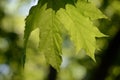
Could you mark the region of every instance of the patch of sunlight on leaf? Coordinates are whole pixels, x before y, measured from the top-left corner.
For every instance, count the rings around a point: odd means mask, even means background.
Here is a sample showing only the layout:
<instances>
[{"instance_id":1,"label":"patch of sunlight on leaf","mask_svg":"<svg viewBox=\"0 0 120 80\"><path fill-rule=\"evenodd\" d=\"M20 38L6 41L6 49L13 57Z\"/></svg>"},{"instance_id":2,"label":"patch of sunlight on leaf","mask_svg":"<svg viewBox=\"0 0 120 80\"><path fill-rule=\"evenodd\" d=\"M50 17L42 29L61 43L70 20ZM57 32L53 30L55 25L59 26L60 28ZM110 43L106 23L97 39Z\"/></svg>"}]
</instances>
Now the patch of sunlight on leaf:
<instances>
[{"instance_id":1,"label":"patch of sunlight on leaf","mask_svg":"<svg viewBox=\"0 0 120 80\"><path fill-rule=\"evenodd\" d=\"M28 54L25 55L29 56L25 59L28 61L29 63L29 61L34 63L38 63L41 65L46 65L44 55L39 53L40 52L33 50L35 49L29 48L27 50ZM40 63L41 63L42 64L40 64Z\"/></svg>"},{"instance_id":2,"label":"patch of sunlight on leaf","mask_svg":"<svg viewBox=\"0 0 120 80\"><path fill-rule=\"evenodd\" d=\"M39 34L39 29L36 29L33 31L32 32L29 39L28 44L31 48L32 47L34 46L34 49L35 47L38 51L39 41L39 36L38 32ZM31 41L32 43L33 44L30 43Z\"/></svg>"}]
</instances>

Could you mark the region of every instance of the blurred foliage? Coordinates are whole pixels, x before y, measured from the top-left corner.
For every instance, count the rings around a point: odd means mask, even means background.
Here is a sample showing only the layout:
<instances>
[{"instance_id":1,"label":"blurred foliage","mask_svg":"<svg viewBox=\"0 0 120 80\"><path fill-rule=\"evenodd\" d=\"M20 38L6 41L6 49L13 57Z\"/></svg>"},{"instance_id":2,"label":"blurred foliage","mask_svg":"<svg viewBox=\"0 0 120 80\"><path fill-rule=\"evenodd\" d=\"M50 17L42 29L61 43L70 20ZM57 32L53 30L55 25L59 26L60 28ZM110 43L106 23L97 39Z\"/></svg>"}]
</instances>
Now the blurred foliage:
<instances>
[{"instance_id":1,"label":"blurred foliage","mask_svg":"<svg viewBox=\"0 0 120 80\"><path fill-rule=\"evenodd\" d=\"M24 20L27 15L29 10L31 6L36 4L37 0L0 0L0 80L46 80L48 76L47 76L49 72L48 63L47 65L44 57L42 53L41 55L40 53L37 47L38 47L39 42L38 33L37 35L38 30L33 31L31 36L30 37L27 50L27 56L24 71L23 70L21 61L23 57L23 52L24 50L23 45L24 25L25 25ZM101 62L101 58L105 49L109 46L107 45L120 29L120 0L90 0L90 1L95 3L97 7L99 7L109 18L109 20L102 19L102 20L95 21L95 23L101 31L102 32L110 36L106 39L102 38L103 39L98 39L97 42L99 48L100 49L96 51L96 63L89 58L89 57L84 54L84 51L80 51L81 54L73 54L75 51L72 42L69 41L69 37L68 35L64 35L63 54L63 62L61 66L61 70L58 74L57 76L57 80L89 80L91 76L94 71L94 68L98 67ZM110 66L109 73L105 80L119 80L120 78L120 54L114 63L111 67Z\"/></svg>"}]
</instances>

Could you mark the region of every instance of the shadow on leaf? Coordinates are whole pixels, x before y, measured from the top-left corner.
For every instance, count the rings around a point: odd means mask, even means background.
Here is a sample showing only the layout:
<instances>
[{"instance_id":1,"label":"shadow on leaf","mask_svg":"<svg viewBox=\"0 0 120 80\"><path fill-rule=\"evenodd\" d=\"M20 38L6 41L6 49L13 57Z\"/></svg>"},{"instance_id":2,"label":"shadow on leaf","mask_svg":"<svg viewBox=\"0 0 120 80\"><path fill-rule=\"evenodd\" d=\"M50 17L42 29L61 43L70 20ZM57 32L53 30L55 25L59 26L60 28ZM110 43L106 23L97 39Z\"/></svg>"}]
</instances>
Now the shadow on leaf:
<instances>
[{"instance_id":1,"label":"shadow on leaf","mask_svg":"<svg viewBox=\"0 0 120 80\"><path fill-rule=\"evenodd\" d=\"M52 8L54 10L55 10L56 13L60 8L64 8L65 9L66 4L70 4L75 6L75 3L78 1L76 0L39 0L38 4L42 4L40 5L42 6L47 3L47 9Z\"/></svg>"}]
</instances>

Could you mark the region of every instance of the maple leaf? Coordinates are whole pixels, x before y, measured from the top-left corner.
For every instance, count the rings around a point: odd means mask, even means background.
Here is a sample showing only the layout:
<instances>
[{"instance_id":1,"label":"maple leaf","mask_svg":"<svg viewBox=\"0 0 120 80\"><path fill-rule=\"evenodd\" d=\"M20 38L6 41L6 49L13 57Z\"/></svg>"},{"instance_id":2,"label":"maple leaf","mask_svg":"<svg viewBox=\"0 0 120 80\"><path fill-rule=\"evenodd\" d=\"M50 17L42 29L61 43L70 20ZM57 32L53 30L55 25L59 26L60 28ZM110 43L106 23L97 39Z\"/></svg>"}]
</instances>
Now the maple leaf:
<instances>
[{"instance_id":1,"label":"maple leaf","mask_svg":"<svg viewBox=\"0 0 120 80\"><path fill-rule=\"evenodd\" d=\"M77 53L82 49L84 49L86 51L87 55L91 57L94 61L95 60L94 55L96 47L96 39L94 38L99 37L103 37L107 36L103 34L96 28L98 27L94 26L92 20L98 19L101 18L107 18L103 13L99 11L100 10L96 8L93 4L86 2L82 0L79 0L75 5L75 6L68 4L66 5L66 9L62 9L58 11L57 15L59 19L64 26L68 31L68 33L76 48Z\"/></svg>"},{"instance_id":2,"label":"maple leaf","mask_svg":"<svg viewBox=\"0 0 120 80\"><path fill-rule=\"evenodd\" d=\"M101 13L93 4L89 3L84 0L39 0L38 4L37 5L32 7L26 19L25 33L24 35L25 41L24 39L25 49L30 35L30 34L34 29L39 28L39 39L40 37L39 46L40 52L44 54L47 62L53 67L57 70L59 71L62 59L61 60L62 46L62 27L63 27L67 30L71 40L72 40L76 48L77 53L79 50L84 49L89 56L94 59L94 54L96 47L96 37L104 37L105 35L100 32L97 28L97 27L93 25L92 20L98 19L101 18L106 18L106 16Z\"/></svg>"},{"instance_id":3,"label":"maple leaf","mask_svg":"<svg viewBox=\"0 0 120 80\"><path fill-rule=\"evenodd\" d=\"M39 3L39 5L32 7L32 9L30 11L29 17L28 15L26 19L25 34L24 36L25 40L25 47L26 47L28 39L30 35L30 34L34 29L39 28L40 32L39 35L40 33L40 42L39 46L40 52L44 54L47 62L51 65L56 69L59 70L59 68L61 64L61 62L62 60L60 55L62 50L61 51L62 41L60 28L61 24L58 20L55 15L55 11L51 9L52 8L47 9L47 4L42 5L44 4L41 3L43 2Z\"/></svg>"}]
</instances>

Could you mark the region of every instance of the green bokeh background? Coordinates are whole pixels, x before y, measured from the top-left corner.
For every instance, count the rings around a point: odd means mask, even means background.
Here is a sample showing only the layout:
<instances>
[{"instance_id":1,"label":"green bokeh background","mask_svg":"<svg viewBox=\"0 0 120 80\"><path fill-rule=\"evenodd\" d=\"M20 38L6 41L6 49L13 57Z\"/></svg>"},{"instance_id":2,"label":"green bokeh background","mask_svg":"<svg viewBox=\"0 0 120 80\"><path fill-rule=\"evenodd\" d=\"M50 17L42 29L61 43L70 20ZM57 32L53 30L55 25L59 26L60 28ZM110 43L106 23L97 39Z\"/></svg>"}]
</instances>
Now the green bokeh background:
<instances>
[{"instance_id":1,"label":"green bokeh background","mask_svg":"<svg viewBox=\"0 0 120 80\"><path fill-rule=\"evenodd\" d=\"M38 47L39 41L38 29L32 32L28 43L27 54L25 65L25 68L23 69L21 61L22 59L24 50L23 46L23 42L24 30L25 23L24 18L28 15L30 7L36 4L37 4L37 0L0 0L0 80L47 80L48 74L49 74L49 70L48 63L47 65L43 54L40 54ZM95 26L96 24L100 30L100 31L109 36L108 38L103 38L97 39L97 45L99 49L100 50L96 50L96 63L89 57L85 55L85 53L82 49L79 54L74 54L75 52L74 46L70 40L68 35L64 35L63 52L63 56L62 54L63 60L60 72L58 72L56 80L90 80L90 77L93 76L94 68L98 67L101 62L101 57L106 49L107 49L109 43L114 37L119 30L120 28L120 0L88 0L90 1L96 5L109 19L107 20L103 19L95 21L94 22ZM106 77L105 80L117 80L116 78L120 76L120 59L117 59L114 63L110 68L108 72L109 73ZM120 58L120 56L117 57Z\"/></svg>"}]
</instances>

